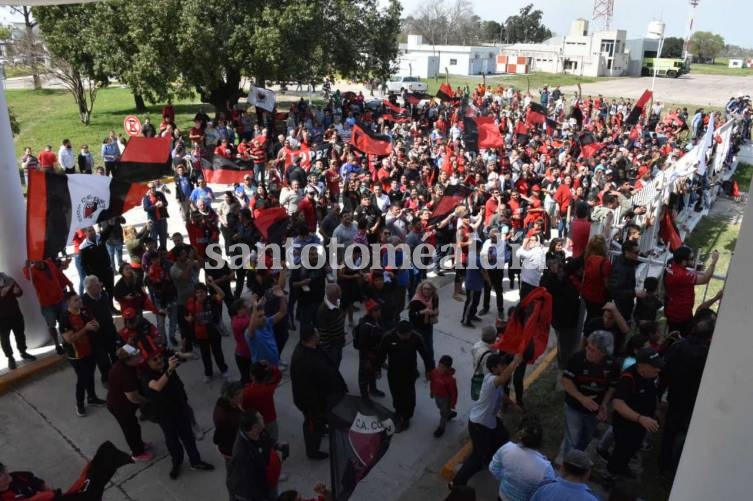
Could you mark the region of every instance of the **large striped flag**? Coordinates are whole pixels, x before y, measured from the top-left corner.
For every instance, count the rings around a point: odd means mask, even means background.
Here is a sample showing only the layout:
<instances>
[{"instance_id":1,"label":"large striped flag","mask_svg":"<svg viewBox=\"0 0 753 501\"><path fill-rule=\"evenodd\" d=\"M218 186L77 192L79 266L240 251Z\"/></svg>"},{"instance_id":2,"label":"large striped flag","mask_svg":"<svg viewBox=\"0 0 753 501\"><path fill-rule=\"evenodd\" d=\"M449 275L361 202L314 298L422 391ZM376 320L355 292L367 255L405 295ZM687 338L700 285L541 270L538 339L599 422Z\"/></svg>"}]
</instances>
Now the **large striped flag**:
<instances>
[{"instance_id":1,"label":"large striped flag","mask_svg":"<svg viewBox=\"0 0 753 501\"><path fill-rule=\"evenodd\" d=\"M632 109L624 121L625 125L636 125L644 111L646 105L652 97L653 93L649 90L645 90Z\"/></svg>"},{"instance_id":2,"label":"large striped flag","mask_svg":"<svg viewBox=\"0 0 753 501\"><path fill-rule=\"evenodd\" d=\"M253 174L253 167L247 164L237 163L216 154L211 163L211 168L208 162L203 168L203 176L207 183L218 184L227 184L242 183L245 176L249 174Z\"/></svg>"},{"instance_id":3,"label":"large striped flag","mask_svg":"<svg viewBox=\"0 0 753 501\"><path fill-rule=\"evenodd\" d=\"M352 130L351 143L355 148L364 153L380 156L389 156L392 152L392 147L391 140L388 136L372 133L367 127L357 123Z\"/></svg>"},{"instance_id":4,"label":"large striped flag","mask_svg":"<svg viewBox=\"0 0 753 501\"><path fill-rule=\"evenodd\" d=\"M453 101L457 99L454 91L451 86L447 83L442 83L439 88L437 92L436 97L443 101Z\"/></svg>"},{"instance_id":5,"label":"large striped flag","mask_svg":"<svg viewBox=\"0 0 753 501\"><path fill-rule=\"evenodd\" d=\"M128 182L104 176L81 174L66 175L30 170L27 197L27 256L29 260L41 260L48 257L53 257L63 250L71 240L76 230L90 226L123 214L132 208L141 204L147 189L144 184Z\"/></svg>"},{"instance_id":6,"label":"large striped flag","mask_svg":"<svg viewBox=\"0 0 753 501\"><path fill-rule=\"evenodd\" d=\"M152 180L173 174L171 155L171 137L159 137L153 138L134 136L129 139L114 175L117 179L126 182L139 182Z\"/></svg>"}]
</instances>

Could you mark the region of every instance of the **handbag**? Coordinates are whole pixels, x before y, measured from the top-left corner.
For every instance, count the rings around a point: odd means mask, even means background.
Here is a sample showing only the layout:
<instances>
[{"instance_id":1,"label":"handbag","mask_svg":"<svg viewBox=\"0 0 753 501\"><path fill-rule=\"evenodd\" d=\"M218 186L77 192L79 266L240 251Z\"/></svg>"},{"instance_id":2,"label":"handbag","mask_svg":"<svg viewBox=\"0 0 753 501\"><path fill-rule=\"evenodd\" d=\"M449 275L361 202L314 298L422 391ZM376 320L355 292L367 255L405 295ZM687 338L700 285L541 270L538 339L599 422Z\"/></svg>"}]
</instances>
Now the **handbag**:
<instances>
[{"instance_id":1,"label":"handbag","mask_svg":"<svg viewBox=\"0 0 753 501\"><path fill-rule=\"evenodd\" d=\"M471 400L476 401L480 398L480 393L483 382L485 376L482 370L479 374L479 370L484 359L488 355L493 351L488 349L486 352L482 354L478 362L473 375L471 379Z\"/></svg>"}]
</instances>

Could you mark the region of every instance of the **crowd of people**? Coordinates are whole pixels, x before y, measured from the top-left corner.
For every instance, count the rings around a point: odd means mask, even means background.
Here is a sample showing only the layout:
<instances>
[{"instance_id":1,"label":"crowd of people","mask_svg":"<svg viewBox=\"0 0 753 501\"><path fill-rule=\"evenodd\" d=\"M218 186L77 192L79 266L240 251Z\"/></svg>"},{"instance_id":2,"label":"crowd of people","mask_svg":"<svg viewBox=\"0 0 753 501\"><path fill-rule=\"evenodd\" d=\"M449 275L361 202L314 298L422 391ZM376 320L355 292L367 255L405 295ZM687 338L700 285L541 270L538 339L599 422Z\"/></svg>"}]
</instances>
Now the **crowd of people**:
<instances>
[{"instance_id":1,"label":"crowd of people","mask_svg":"<svg viewBox=\"0 0 753 501\"><path fill-rule=\"evenodd\" d=\"M661 433L661 470L671 472L676 468L713 331L717 296L695 309L694 287L712 279L717 253L702 273L694 270L694 250L679 246L662 277L649 277L638 287L636 276L642 231L658 222L633 196L701 139L711 114L677 109L667 114L659 102L644 110L639 133L624 124L633 102L543 89L538 94L480 83L475 89L457 88L451 100L422 100L406 94L375 105L359 94L337 92L322 106L296 101L286 114L251 114L237 107L210 117L201 111L186 132L176 126L173 105L165 106L158 128L147 121L143 134L173 137L174 185L151 181L142 203L148 222L142 227L127 226L122 216L75 233L72 258L54 256L27 264L24 274L33 284L58 355L65 355L76 373L75 414L85 418L88 406L105 406L119 424L135 461L152 461L154 448L142 440L139 413L160 426L172 460L171 479L179 478L186 453L194 470L213 470L196 449L194 412L179 374L181 363L200 358L206 383L218 375L226 382L214 410L214 441L226 464L230 500L302 499L296 491L281 492L282 465L290 446L279 439L274 393L285 370L290 374L294 405L300 410L307 458L316 461L329 457L320 449L329 411L348 390L340 367L349 333L358 352L358 390L365 401L386 396L378 385L384 367L398 433L410 428L415 408L419 356L440 416L433 436L441 437L449 420L456 418L457 391L452 357L434 351L434 328L441 312L436 277L454 273L453 299L464 304L457 324L471 329L488 319L473 350L474 392L468 424L473 451L451 483L450 499L469 499L468 479L487 468L498 480L502 500L597 499L586 483L594 463L589 448L601 423L612 423L597 445L609 481L635 476L628 464L644 444L646 433ZM505 335L541 313L533 305L541 302L552 311L546 327L556 334L564 400L564 439L557 459L539 453L545 431L523 398L523 375L536 356L533 341L514 354L501 351ZM308 262L324 266L269 266L272 257L261 254L237 269L230 268L236 242L252 247L265 240L255 222L263 209L285 207L295 264L309 248ZM332 238L343 244L434 245L434 257L408 267L362 266L357 250L350 265L338 255L333 263L306 245L328 243ZM103 142L100 166L84 144L76 160L67 139L56 156L49 146L36 157L27 147L22 168L117 175L118 140L113 133ZM34 359L25 351L23 319L16 299L22 292L10 275L0 274L1 345L13 369L16 365L8 338L13 330L21 358ZM463 131L465 116L493 116L505 146L472 152ZM206 183L203 161L217 156L250 166L242 180L218 194ZM381 157L358 151L350 142L355 125L391 141L391 154ZM437 213L442 199L452 186L467 188L467 196L448 212ZM500 416L513 408L527 413L517 433L508 432ZM168 235L169 210L180 213L187 231ZM739 98L731 112L750 123L751 104ZM525 122L533 101L545 110L547 122ZM709 189L701 175L681 185L688 193ZM226 336L234 343L234 370L226 361L221 347ZM19 497L45 484L29 474ZM504 291L517 291L519 303L505 312ZM587 131L600 147L588 150L579 138ZM79 276L75 284L63 272L72 259ZM666 210L675 212L686 198L673 196ZM107 388L106 399L97 394L96 371ZM656 409L664 394L669 405L661 420ZM218 261L207 249L219 243L223 258ZM291 354L283 355L291 333L296 341ZM320 500L332 495L323 485L316 486ZM165 194L174 191L178 206L174 210ZM154 312L154 324L143 312Z\"/></svg>"}]
</instances>

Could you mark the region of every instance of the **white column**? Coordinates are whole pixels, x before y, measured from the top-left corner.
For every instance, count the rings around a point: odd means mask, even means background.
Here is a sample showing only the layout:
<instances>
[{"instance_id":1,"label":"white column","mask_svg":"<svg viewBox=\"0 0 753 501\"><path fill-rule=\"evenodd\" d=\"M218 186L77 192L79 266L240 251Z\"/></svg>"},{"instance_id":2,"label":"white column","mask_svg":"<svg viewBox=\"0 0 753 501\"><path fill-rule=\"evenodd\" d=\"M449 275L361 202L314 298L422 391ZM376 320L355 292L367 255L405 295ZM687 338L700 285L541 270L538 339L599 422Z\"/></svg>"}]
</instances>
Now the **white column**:
<instances>
[{"instance_id":1,"label":"white column","mask_svg":"<svg viewBox=\"0 0 753 501\"><path fill-rule=\"evenodd\" d=\"M14 278L25 292L19 300L26 324L26 339L30 348L42 346L49 340L49 334L41 313L33 285L23 277L23 268L27 254L26 247L26 206L19 174L18 162L15 156L15 148L10 123L6 98L4 77L0 69L0 180L0 200L3 200L3 210L0 216L0 270Z\"/></svg>"},{"instance_id":2,"label":"white column","mask_svg":"<svg viewBox=\"0 0 753 501\"><path fill-rule=\"evenodd\" d=\"M753 387L753 366L750 361L753 350L753 336L751 330L751 286L753 278L753 205L749 203L746 209L727 280L711 346L687 438L669 501L722 500L738 500L751 499L750 477L753 470L751 455L753 448L753 434L751 427L753 412L753 399L750 392Z\"/></svg>"}]
</instances>

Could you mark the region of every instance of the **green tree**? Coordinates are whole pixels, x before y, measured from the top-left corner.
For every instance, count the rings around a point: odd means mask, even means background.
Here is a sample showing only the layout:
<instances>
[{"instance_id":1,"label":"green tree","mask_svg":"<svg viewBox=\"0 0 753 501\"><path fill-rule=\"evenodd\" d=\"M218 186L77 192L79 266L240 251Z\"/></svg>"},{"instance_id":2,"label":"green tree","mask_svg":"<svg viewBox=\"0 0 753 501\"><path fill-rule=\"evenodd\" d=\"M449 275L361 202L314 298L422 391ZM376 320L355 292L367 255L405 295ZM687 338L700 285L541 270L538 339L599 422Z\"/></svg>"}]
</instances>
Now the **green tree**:
<instances>
[{"instance_id":1,"label":"green tree","mask_svg":"<svg viewBox=\"0 0 753 501\"><path fill-rule=\"evenodd\" d=\"M6 41L10 40L11 36L11 29L8 27L4 26L0 26L0 41Z\"/></svg>"},{"instance_id":2,"label":"green tree","mask_svg":"<svg viewBox=\"0 0 753 501\"><path fill-rule=\"evenodd\" d=\"M16 42L25 61L25 63L29 65L32 75L33 86L36 91L42 89L41 78L41 74L43 70L44 48L42 43L35 29L38 23L34 16L35 10L33 11L31 6L11 6L10 9L17 14L22 16L24 20L24 35Z\"/></svg>"},{"instance_id":3,"label":"green tree","mask_svg":"<svg viewBox=\"0 0 753 501\"><path fill-rule=\"evenodd\" d=\"M98 37L94 27L94 9L87 5L62 5L35 8L35 14L49 51L53 59L51 74L62 82L74 99L78 108L80 121L85 125L89 124L99 88L108 84L108 75L97 55L97 45Z\"/></svg>"},{"instance_id":4,"label":"green tree","mask_svg":"<svg viewBox=\"0 0 753 501\"><path fill-rule=\"evenodd\" d=\"M722 51L725 46L725 42L722 36L714 33L702 31L694 32L689 41L689 52L698 58L702 61L713 61Z\"/></svg>"},{"instance_id":5,"label":"green tree","mask_svg":"<svg viewBox=\"0 0 753 501\"><path fill-rule=\"evenodd\" d=\"M499 42L502 40L504 29L503 25L493 20L485 20L481 22L480 31L480 37L482 42L490 43Z\"/></svg>"},{"instance_id":6,"label":"green tree","mask_svg":"<svg viewBox=\"0 0 753 501\"><path fill-rule=\"evenodd\" d=\"M94 7L93 31L100 34L95 44L97 60L104 71L110 76L127 85L133 93L137 112L142 113L146 111L145 100L155 104L175 97L186 97L190 91L176 82L180 82L178 66L174 63L175 57L171 34L175 29L175 17L178 3L171 1L156 2L144 0L114 0L107 2L98 2Z\"/></svg>"},{"instance_id":7,"label":"green tree","mask_svg":"<svg viewBox=\"0 0 753 501\"><path fill-rule=\"evenodd\" d=\"M533 10L533 4L529 4L520 9L519 14L508 17L505 23L505 38L507 43L539 43L552 37L552 33L547 27L542 24L543 11L539 10Z\"/></svg>"},{"instance_id":8,"label":"green tree","mask_svg":"<svg viewBox=\"0 0 753 501\"><path fill-rule=\"evenodd\" d=\"M660 57L667 58L681 58L683 55L684 39L677 37L666 37L663 42L662 51Z\"/></svg>"}]
</instances>

